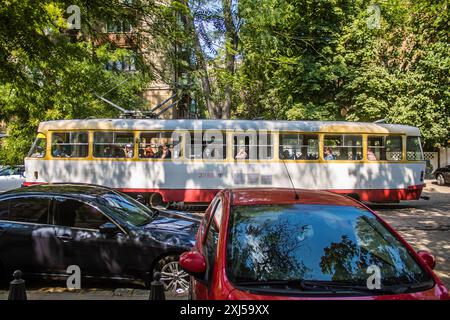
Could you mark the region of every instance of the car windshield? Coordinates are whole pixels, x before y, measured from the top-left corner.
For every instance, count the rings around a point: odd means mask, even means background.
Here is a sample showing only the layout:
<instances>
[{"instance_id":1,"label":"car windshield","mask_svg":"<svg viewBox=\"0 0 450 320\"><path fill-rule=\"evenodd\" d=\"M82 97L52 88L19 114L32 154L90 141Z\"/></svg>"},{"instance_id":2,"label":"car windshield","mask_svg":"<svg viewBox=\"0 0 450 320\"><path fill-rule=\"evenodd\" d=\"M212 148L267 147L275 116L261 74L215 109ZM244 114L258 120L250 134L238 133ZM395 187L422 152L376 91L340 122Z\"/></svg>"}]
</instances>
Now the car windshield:
<instances>
[{"instance_id":1,"label":"car windshield","mask_svg":"<svg viewBox=\"0 0 450 320\"><path fill-rule=\"evenodd\" d=\"M111 191L98 196L96 200L104 207L103 210L107 211L114 217L131 224L134 226L140 226L148 223L152 220L153 212L149 208L130 197L126 195Z\"/></svg>"},{"instance_id":2,"label":"car windshield","mask_svg":"<svg viewBox=\"0 0 450 320\"><path fill-rule=\"evenodd\" d=\"M294 205L285 205L236 206L232 208L228 241L227 245L228 257L227 273L231 281L238 283L264 283L280 281L319 281L329 283L339 283L366 286L368 277L372 274L373 266L379 267L382 286L415 285L431 281L430 277L411 256L408 250L394 235L389 232L373 214L366 210L354 207L326 205L292 204Z\"/></svg>"}]
</instances>

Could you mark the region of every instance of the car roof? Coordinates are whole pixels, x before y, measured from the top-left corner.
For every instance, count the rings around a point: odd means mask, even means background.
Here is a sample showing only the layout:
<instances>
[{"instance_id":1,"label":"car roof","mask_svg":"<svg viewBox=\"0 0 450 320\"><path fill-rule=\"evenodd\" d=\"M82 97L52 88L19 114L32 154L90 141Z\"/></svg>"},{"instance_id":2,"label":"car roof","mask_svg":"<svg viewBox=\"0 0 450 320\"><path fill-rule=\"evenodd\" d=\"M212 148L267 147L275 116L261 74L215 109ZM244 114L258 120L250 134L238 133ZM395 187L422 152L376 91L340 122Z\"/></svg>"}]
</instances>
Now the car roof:
<instances>
[{"instance_id":1,"label":"car roof","mask_svg":"<svg viewBox=\"0 0 450 320\"><path fill-rule=\"evenodd\" d=\"M0 199L13 196L36 196L40 195L63 196L69 197L81 200L85 200L102 195L106 193L111 192L111 189L104 187L92 185L82 184L40 184L42 185L37 185L11 190L1 194Z\"/></svg>"},{"instance_id":2,"label":"car roof","mask_svg":"<svg viewBox=\"0 0 450 320\"><path fill-rule=\"evenodd\" d=\"M243 188L241 189L229 189L232 205L242 206L245 205L257 205L280 204L312 204L325 205L348 206L363 208L363 205L351 198L328 191L296 189L295 193L293 188L263 188L253 188L251 189ZM296 198L296 194L298 195L298 199Z\"/></svg>"}]
</instances>

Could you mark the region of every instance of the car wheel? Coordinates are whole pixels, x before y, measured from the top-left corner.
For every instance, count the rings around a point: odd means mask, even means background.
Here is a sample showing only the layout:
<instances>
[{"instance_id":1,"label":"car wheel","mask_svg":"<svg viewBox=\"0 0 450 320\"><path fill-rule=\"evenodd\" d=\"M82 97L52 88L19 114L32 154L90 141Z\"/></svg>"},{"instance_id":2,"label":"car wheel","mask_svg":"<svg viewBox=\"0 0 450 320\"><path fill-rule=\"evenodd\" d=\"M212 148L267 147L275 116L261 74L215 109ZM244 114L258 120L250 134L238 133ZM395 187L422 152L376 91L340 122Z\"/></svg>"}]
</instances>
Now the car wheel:
<instances>
[{"instance_id":1,"label":"car wheel","mask_svg":"<svg viewBox=\"0 0 450 320\"><path fill-rule=\"evenodd\" d=\"M441 186L445 185L445 180L443 175L442 174L438 174L436 178L437 179L437 183L440 187Z\"/></svg>"},{"instance_id":2,"label":"car wheel","mask_svg":"<svg viewBox=\"0 0 450 320\"><path fill-rule=\"evenodd\" d=\"M154 272L161 272L161 280L167 293L178 296L183 295L188 295L190 287L190 277L180 266L178 261L179 257L177 256L167 256L159 261L154 270Z\"/></svg>"},{"instance_id":3,"label":"car wheel","mask_svg":"<svg viewBox=\"0 0 450 320\"><path fill-rule=\"evenodd\" d=\"M162 195L159 193L154 193L150 195L149 201L150 207L156 209L160 208L167 209L169 208L170 204L170 202L164 202L163 199Z\"/></svg>"}]
</instances>

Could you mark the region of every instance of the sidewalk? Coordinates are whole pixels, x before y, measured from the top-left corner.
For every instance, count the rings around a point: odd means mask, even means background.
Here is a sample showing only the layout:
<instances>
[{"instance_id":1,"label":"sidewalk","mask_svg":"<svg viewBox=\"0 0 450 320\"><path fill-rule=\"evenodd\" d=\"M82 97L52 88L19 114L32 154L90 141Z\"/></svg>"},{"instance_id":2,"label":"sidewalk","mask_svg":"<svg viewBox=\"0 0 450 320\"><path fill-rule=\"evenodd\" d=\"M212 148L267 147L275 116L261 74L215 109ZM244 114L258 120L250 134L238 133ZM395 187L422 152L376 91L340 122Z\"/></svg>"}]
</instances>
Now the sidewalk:
<instances>
[{"instance_id":1,"label":"sidewalk","mask_svg":"<svg viewBox=\"0 0 450 320\"><path fill-rule=\"evenodd\" d=\"M426 187L423 191L423 195L429 197L429 200L402 201L400 204L380 205L370 205L375 210L389 223L417 250L426 250L435 255L437 264L435 271L447 287L450 288L450 185L438 186L435 181L426 180Z\"/></svg>"},{"instance_id":2,"label":"sidewalk","mask_svg":"<svg viewBox=\"0 0 450 320\"><path fill-rule=\"evenodd\" d=\"M93 289L83 290L78 290L70 291L64 288L45 288L43 289L27 291L28 300L148 300L149 296L149 290L137 289L126 289L104 290ZM188 297L178 296L166 296L166 300L186 300ZM7 300L8 296L8 291L2 290L0 293L0 300Z\"/></svg>"}]
</instances>

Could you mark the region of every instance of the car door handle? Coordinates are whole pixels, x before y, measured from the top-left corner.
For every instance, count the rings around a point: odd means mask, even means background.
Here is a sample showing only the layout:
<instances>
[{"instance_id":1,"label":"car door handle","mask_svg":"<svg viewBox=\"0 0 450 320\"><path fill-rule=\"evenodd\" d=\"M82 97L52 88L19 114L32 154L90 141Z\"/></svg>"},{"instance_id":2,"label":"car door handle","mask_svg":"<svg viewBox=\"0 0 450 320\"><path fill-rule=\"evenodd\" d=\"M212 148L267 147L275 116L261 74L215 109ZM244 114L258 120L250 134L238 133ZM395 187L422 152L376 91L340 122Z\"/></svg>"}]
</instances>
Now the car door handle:
<instances>
[{"instance_id":1,"label":"car door handle","mask_svg":"<svg viewBox=\"0 0 450 320\"><path fill-rule=\"evenodd\" d=\"M69 241L74 239L70 236L66 235L61 235L63 236L57 236L57 238L63 241Z\"/></svg>"}]
</instances>

